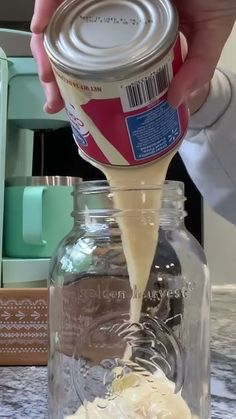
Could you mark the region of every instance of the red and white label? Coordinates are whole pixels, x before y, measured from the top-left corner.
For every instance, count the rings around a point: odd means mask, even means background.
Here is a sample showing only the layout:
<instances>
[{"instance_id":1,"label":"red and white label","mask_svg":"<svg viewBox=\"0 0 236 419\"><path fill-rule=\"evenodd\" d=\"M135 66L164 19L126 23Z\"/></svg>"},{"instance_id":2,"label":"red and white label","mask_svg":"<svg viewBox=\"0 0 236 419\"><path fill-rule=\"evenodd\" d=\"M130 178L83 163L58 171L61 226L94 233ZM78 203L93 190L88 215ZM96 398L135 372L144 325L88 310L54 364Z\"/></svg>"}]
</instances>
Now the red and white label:
<instances>
[{"instance_id":1,"label":"red and white label","mask_svg":"<svg viewBox=\"0 0 236 419\"><path fill-rule=\"evenodd\" d=\"M172 79L182 64L182 56L179 38L174 48L169 55L149 71L131 79L113 83L98 83L78 80L55 69L55 74L63 97L75 140L80 150L88 157L102 164L126 166L133 166L143 164L160 158L178 146L187 129L188 119L188 113L185 105L181 105L177 110L170 107L167 101L167 90Z\"/></svg>"}]
</instances>

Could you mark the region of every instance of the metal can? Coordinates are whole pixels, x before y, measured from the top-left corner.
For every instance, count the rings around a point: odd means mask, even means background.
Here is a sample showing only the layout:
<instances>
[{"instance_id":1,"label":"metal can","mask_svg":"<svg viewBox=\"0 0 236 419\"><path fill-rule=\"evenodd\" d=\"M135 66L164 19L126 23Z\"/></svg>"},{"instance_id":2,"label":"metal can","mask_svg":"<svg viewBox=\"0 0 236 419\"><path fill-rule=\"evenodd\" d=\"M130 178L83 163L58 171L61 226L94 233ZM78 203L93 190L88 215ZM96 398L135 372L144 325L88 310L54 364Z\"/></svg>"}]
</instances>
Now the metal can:
<instances>
[{"instance_id":1,"label":"metal can","mask_svg":"<svg viewBox=\"0 0 236 419\"><path fill-rule=\"evenodd\" d=\"M81 154L88 158L105 165L132 166L148 163L162 157L178 146L187 129L188 113L184 104L177 109L171 108L167 101L167 91L172 79L182 64L182 57L178 26L178 14L172 3L168 0L67 0L57 9L46 31L44 39L45 47L54 71L71 125L74 137Z\"/></svg>"}]
</instances>

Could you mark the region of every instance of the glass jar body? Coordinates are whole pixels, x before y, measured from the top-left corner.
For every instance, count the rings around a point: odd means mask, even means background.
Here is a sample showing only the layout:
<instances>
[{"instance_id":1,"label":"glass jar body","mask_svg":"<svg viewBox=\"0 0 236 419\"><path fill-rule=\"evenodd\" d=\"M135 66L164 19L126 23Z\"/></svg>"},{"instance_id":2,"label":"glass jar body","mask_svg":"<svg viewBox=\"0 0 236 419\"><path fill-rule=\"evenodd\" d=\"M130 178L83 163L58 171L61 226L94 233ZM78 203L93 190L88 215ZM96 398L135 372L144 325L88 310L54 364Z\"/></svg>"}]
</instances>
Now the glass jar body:
<instances>
[{"instance_id":1,"label":"glass jar body","mask_svg":"<svg viewBox=\"0 0 236 419\"><path fill-rule=\"evenodd\" d=\"M173 403L177 412L173 419L185 419L181 410L181 402L186 403L191 414L186 413L186 418L209 419L209 289L208 274L205 257L201 247L185 228L181 217L177 216L166 217L165 208L160 218L159 236L148 280L144 291L140 292L138 288L131 285L121 238L119 218L125 216L120 212L106 212L105 208L101 213L87 211L76 220L73 230L60 245L51 264L49 303L50 345L49 368L49 415L50 419L79 418L162 418L159 405L158 414L154 415L155 407L147 395L153 392L155 399L162 403L162 399L157 394L159 388L164 382L164 388L171 388L171 393L168 403ZM137 211L132 217L132 221L140 225L150 222L148 215ZM137 319L132 322L130 312L132 305L140 308ZM145 391L149 405L145 407ZM144 397L140 399L138 393L140 389Z\"/></svg>"}]
</instances>

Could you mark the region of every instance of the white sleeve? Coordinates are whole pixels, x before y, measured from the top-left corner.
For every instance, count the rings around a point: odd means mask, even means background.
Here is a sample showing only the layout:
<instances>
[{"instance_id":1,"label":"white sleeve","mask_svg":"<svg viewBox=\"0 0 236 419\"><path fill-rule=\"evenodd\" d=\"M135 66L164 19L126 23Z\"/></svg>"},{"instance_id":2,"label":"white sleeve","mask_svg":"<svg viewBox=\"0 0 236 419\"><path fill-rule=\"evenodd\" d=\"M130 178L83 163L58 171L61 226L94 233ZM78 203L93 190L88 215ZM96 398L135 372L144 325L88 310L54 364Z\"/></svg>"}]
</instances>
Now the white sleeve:
<instances>
[{"instance_id":1,"label":"white sleeve","mask_svg":"<svg viewBox=\"0 0 236 419\"><path fill-rule=\"evenodd\" d=\"M234 224L236 224L236 75L224 70L218 69L216 71L211 84L210 94L206 102L198 112L191 117L189 129L186 138L182 144L180 150L180 154L191 177L205 199L214 210Z\"/></svg>"}]
</instances>

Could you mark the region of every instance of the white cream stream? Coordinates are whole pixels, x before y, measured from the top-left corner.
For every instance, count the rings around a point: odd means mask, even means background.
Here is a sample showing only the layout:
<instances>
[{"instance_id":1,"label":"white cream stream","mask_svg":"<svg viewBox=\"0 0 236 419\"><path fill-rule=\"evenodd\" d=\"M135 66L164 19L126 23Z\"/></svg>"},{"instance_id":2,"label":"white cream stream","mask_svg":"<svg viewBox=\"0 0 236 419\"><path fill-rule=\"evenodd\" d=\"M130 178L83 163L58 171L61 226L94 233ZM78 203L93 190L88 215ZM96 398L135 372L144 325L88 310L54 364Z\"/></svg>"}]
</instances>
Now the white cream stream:
<instances>
[{"instance_id":1,"label":"white cream stream","mask_svg":"<svg viewBox=\"0 0 236 419\"><path fill-rule=\"evenodd\" d=\"M130 284L135 296L131 301L130 308L130 322L139 322L142 300L142 296L146 288L147 282L149 278L151 267L156 249L158 239L159 221L159 210L161 206L162 188L166 174L172 155L169 155L159 161L148 165L140 166L137 168L123 169L112 167L99 167L105 175L111 187L118 189L114 193L114 204L115 208L122 210L122 215L118 217L118 221L122 236L122 244L127 263ZM153 186L153 190L149 189ZM140 298L136 297L140 294Z\"/></svg>"}]
</instances>

